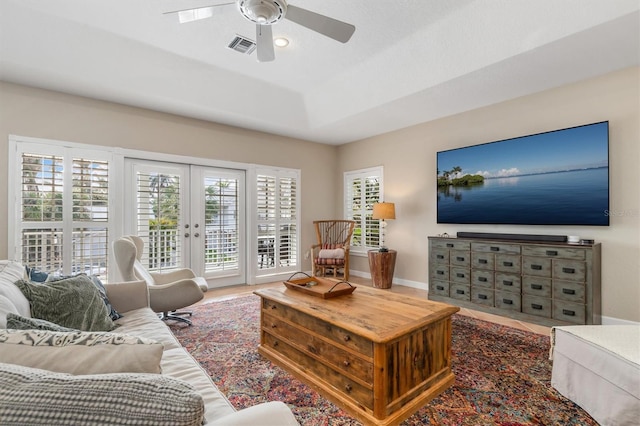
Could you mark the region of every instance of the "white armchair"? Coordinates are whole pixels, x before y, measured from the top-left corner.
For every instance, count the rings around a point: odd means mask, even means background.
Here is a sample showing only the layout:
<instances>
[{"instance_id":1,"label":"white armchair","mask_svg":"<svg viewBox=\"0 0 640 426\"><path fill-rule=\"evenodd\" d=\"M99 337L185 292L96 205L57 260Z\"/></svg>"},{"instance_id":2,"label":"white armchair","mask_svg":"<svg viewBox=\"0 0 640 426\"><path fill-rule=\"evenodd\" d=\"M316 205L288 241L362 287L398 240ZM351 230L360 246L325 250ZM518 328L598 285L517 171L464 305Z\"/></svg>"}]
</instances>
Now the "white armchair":
<instances>
[{"instance_id":1,"label":"white armchair","mask_svg":"<svg viewBox=\"0 0 640 426\"><path fill-rule=\"evenodd\" d=\"M192 315L190 311L177 311L191 305L202 299L208 288L205 278L196 277L192 270L185 268L175 270L165 273L159 273L149 272L140 261L144 246L144 242L140 237L133 235L118 238L113 244L115 262L123 280L128 281L135 281L144 280L148 285L150 306L153 311L159 313L164 320L171 320L183 322L191 326L191 321L182 315Z\"/></svg>"}]
</instances>

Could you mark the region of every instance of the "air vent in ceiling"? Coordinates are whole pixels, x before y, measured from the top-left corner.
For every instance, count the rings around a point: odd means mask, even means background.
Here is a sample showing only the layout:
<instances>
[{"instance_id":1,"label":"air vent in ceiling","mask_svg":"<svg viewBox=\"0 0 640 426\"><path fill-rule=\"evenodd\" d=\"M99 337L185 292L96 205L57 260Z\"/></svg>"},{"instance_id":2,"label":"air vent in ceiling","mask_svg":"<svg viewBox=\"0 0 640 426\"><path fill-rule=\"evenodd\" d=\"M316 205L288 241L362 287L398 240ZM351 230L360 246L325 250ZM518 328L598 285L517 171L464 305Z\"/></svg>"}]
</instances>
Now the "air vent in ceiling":
<instances>
[{"instance_id":1,"label":"air vent in ceiling","mask_svg":"<svg viewBox=\"0 0 640 426\"><path fill-rule=\"evenodd\" d=\"M251 54L255 50L256 46L255 42L243 36L237 35L230 43L228 46L231 49L244 54Z\"/></svg>"}]
</instances>

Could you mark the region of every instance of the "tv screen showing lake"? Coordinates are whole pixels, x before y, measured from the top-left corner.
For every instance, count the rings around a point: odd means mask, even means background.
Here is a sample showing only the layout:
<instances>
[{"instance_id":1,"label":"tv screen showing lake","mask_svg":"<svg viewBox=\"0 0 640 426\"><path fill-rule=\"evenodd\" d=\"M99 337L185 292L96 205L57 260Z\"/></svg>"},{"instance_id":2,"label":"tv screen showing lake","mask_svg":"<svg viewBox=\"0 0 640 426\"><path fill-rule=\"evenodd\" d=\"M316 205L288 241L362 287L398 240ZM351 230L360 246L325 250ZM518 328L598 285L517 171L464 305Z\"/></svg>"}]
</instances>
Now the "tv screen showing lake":
<instances>
[{"instance_id":1,"label":"tv screen showing lake","mask_svg":"<svg viewBox=\"0 0 640 426\"><path fill-rule=\"evenodd\" d=\"M606 214L609 207L608 178L608 166L589 169L526 175L521 176L484 179L482 183L465 185L446 185L438 186L438 223L479 224L529 224L560 225L609 225L609 218Z\"/></svg>"}]
</instances>

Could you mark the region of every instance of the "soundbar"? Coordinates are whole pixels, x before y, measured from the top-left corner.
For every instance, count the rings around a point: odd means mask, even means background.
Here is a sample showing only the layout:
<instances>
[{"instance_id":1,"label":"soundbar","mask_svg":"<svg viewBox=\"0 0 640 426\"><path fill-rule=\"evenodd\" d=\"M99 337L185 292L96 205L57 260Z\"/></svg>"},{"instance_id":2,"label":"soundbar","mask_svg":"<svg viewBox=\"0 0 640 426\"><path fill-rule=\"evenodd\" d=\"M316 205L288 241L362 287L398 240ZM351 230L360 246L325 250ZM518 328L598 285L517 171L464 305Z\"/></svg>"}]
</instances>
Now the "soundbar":
<instances>
[{"instance_id":1,"label":"soundbar","mask_svg":"<svg viewBox=\"0 0 640 426\"><path fill-rule=\"evenodd\" d=\"M561 235L544 235L522 234L489 233L475 232L457 232L457 237L460 238L485 239L510 240L540 242L567 242L567 236Z\"/></svg>"}]
</instances>

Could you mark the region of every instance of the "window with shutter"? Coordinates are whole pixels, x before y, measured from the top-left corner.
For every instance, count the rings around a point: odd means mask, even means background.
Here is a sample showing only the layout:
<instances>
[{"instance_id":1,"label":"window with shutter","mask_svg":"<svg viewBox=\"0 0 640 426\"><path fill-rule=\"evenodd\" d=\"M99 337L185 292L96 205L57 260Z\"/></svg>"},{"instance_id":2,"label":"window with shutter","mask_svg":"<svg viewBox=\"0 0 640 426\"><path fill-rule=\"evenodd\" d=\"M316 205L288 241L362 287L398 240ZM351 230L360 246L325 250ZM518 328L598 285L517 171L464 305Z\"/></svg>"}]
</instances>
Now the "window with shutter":
<instances>
[{"instance_id":1,"label":"window with shutter","mask_svg":"<svg viewBox=\"0 0 640 426\"><path fill-rule=\"evenodd\" d=\"M380 220L372 218L373 205L381 200L382 193L383 173L383 167L371 168L347 172L345 172L344 177L345 210L346 219L355 220L356 222L352 239L352 252L365 252L370 249L378 248L380 244Z\"/></svg>"},{"instance_id":2,"label":"window with shutter","mask_svg":"<svg viewBox=\"0 0 640 426\"><path fill-rule=\"evenodd\" d=\"M18 189L19 199L15 242L17 246L19 259L26 265L50 272L61 274L83 273L101 275L106 279L108 253L109 217L109 157L99 153L93 157L73 148L23 144L18 151L20 180Z\"/></svg>"},{"instance_id":3,"label":"window with shutter","mask_svg":"<svg viewBox=\"0 0 640 426\"><path fill-rule=\"evenodd\" d=\"M256 182L257 266L258 274L284 272L297 270L298 258L298 189L299 176L298 172L277 170L262 169L257 172Z\"/></svg>"}]
</instances>

